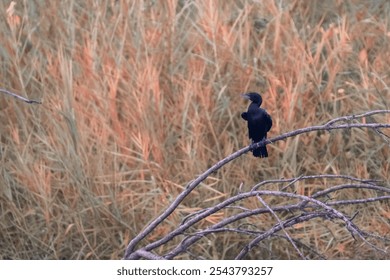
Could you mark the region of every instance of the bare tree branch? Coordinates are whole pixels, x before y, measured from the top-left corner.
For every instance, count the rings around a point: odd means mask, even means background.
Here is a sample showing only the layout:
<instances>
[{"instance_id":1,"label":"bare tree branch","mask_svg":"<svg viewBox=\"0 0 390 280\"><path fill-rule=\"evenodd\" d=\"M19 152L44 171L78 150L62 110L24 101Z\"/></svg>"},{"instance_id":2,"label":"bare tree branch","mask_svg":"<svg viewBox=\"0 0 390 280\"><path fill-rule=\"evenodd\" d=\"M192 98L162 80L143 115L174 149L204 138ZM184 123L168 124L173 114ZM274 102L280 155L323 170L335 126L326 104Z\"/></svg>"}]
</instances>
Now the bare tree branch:
<instances>
[{"instance_id":1,"label":"bare tree branch","mask_svg":"<svg viewBox=\"0 0 390 280\"><path fill-rule=\"evenodd\" d=\"M139 249L141 250L137 250L137 252L136 252L139 257L142 257L149 260L165 260L165 258L161 257L150 252L145 250Z\"/></svg>"},{"instance_id":2,"label":"bare tree branch","mask_svg":"<svg viewBox=\"0 0 390 280\"><path fill-rule=\"evenodd\" d=\"M306 196L277 191L250 191L250 192L239 194L231 198L229 198L195 217L186 223L170 233L161 239L146 246L145 247L146 250L152 250L164 243L168 242L188 228L206 217L226 207L226 206L249 197L257 196L261 195L276 196L301 199L304 202L310 202L318 207L323 209L321 216L330 219L337 218L343 221L346 225L348 230L353 234L358 235L361 239L365 240L364 237L354 224L350 220L350 219L340 212L331 207L327 204L315 199ZM271 212L266 208L260 208L258 209L249 211L245 211L237 215L226 218L220 222L210 227L209 229L216 229L227 225L247 217ZM179 245L168 254L165 257L169 259L186 250L191 245L204 236L196 235L188 239ZM302 210L302 203L297 203L284 206L273 207L271 211L278 212L291 212L294 210ZM282 229L284 224L277 224L271 234ZM297 222L302 222L299 217L304 214L299 214L293 218L295 218ZM267 235L260 237L255 243L269 236ZM291 220L287 225L292 226ZM318 217L318 213L313 217L311 218ZM390 189L386 189L388 193L390 193Z\"/></svg>"},{"instance_id":3,"label":"bare tree branch","mask_svg":"<svg viewBox=\"0 0 390 280\"><path fill-rule=\"evenodd\" d=\"M225 228L232 223L254 215L271 214L277 217L277 224L272 228L260 234L245 247L236 258L241 258L247 254L251 248L267 237L274 235L279 231L284 229L293 225L316 218L335 220L341 220L353 237L357 236L371 247L383 253L387 253L370 243L366 238L367 234L361 231L347 215L335 209L336 205L371 203L377 201L389 200L390 196L384 195L368 198L321 202L319 198L326 199L332 193L350 188L369 189L378 192L390 193L390 189L377 185L378 180L366 180L347 175L327 174L312 175L286 179L278 179L263 181L253 187L251 191L238 194L219 203L210 208L204 209L187 216L177 228L160 239L150 243L136 251L136 246L177 208L187 195L212 173L243 154L253 149L301 134L316 131L328 131L337 129L370 128L377 133L382 128L390 128L390 124L384 123L359 123L358 119L377 114L390 114L390 110L377 110L355 115L341 117L331 120L323 125L313 126L295 130L261 142L253 144L237 151L214 165L188 184L182 193L153 221L130 242L124 255L124 259L137 259L141 257L147 258L144 251L149 252L170 241L175 237L184 234L192 226L207 217L223 209L232 208L242 211L235 215L227 217L207 229L185 238L173 249L163 257L169 259L188 251L189 247L200 239L211 233ZM321 179L334 179L349 180L350 183L332 186L325 190L316 192L310 197L287 192L286 190L293 187L296 182L304 180ZM250 197L259 197L265 207L252 210L234 204ZM287 199L286 205L272 207L265 203L261 196L268 196L283 197ZM294 214L291 218L283 221L276 216L276 212L282 212ZM268 185L280 185L279 191L258 190ZM304 257L290 237L287 233L286 237L303 258Z\"/></svg>"},{"instance_id":4,"label":"bare tree branch","mask_svg":"<svg viewBox=\"0 0 390 280\"><path fill-rule=\"evenodd\" d=\"M42 102L40 101L35 100L26 98L14 93L9 91L5 89L0 89L0 92L10 95L27 103L32 104L42 104Z\"/></svg>"},{"instance_id":5,"label":"bare tree branch","mask_svg":"<svg viewBox=\"0 0 390 280\"><path fill-rule=\"evenodd\" d=\"M295 243L290 236L284 227L282 222L276 214L261 197L262 196L257 195L257 197L260 201L270 212L277 220L279 225L280 225L285 235L290 242L301 257L302 259L306 259L302 253L298 248Z\"/></svg>"}]
</instances>

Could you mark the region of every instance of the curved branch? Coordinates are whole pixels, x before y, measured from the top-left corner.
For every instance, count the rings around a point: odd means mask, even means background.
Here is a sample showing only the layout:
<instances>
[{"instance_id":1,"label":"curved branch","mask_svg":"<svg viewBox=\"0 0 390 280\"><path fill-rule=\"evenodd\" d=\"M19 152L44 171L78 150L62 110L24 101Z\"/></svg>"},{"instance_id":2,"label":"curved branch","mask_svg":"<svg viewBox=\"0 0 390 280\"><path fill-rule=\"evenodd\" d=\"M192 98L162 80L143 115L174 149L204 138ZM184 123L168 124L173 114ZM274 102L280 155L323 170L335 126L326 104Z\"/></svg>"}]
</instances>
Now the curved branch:
<instances>
[{"instance_id":1,"label":"curved branch","mask_svg":"<svg viewBox=\"0 0 390 280\"><path fill-rule=\"evenodd\" d=\"M171 240L176 236L181 234L191 226L208 216L233 203L249 197L257 196L261 195L287 197L302 200L302 202L283 206L278 206L271 208L273 212L278 212L282 211L286 212L290 212L294 210L303 210L302 203L306 204L310 202L318 208L321 208L327 211L328 215L343 220L349 230L358 235L362 240L366 241L360 232L344 214L330 207L332 203L325 203L313 198L302 195L277 191L267 191L252 191L239 194L224 201L194 217L185 224L176 229L161 239L146 246L144 249L148 250L152 250L165 243ZM245 211L241 213L228 217L208 228L210 230L217 229L225 226L239 220L255 215L267 213L270 213L270 210L266 208L260 208L258 209ZM203 235L195 235L184 240L174 249L172 251L165 255L165 258L170 259L187 250L187 248L205 236ZM362 203L368 202L372 199L368 198L359 202ZM386 191L390 193L390 188ZM373 199L377 200L377 198L372 198Z\"/></svg>"},{"instance_id":2,"label":"curved branch","mask_svg":"<svg viewBox=\"0 0 390 280\"><path fill-rule=\"evenodd\" d=\"M390 128L390 124L380 123L371 123L367 124L363 123L352 123L335 125L336 122L343 121L349 121L356 120L356 118L377 114L389 114L390 110L378 110L356 115L346 116L334 119L323 125L313 126L296 130L291 132L285 133L276 137L255 143L239 150L215 164L194 180L189 183L183 192L179 194L173 202L153 221L141 232L134 238L130 242L127 247L124 255L124 259L129 259L131 254L135 251L137 244L150 233L174 211L178 206L192 191L196 187L211 174L219 169L226 164L253 149L291 137L301 134L310 132L323 130L326 131L338 129L355 128L369 128L373 129L386 128ZM162 244L165 238L158 240L157 244ZM208 214L208 211L204 211L201 215ZM183 225L179 227L183 231ZM187 224L191 224L192 219ZM149 247L150 244L144 248Z\"/></svg>"}]
</instances>

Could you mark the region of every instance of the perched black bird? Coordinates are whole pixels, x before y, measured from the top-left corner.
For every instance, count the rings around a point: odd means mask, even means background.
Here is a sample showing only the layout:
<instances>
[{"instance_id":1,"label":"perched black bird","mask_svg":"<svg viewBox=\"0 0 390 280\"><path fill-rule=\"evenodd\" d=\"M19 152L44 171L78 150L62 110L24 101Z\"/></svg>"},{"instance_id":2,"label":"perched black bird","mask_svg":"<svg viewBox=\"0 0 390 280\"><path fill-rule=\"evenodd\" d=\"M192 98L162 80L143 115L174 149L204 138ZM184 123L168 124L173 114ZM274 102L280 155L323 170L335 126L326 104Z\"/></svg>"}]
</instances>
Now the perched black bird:
<instances>
[{"instance_id":1,"label":"perched black bird","mask_svg":"<svg viewBox=\"0 0 390 280\"><path fill-rule=\"evenodd\" d=\"M243 112L241 115L242 118L248 122L249 139L252 139L253 144L267 138L267 132L271 129L272 125L272 120L269 114L264 109L260 108L262 102L262 98L259 93L251 92L242 95L243 97L252 101L248 108L247 112ZM264 146L253 150L253 156L258 157L268 157L266 146Z\"/></svg>"}]
</instances>

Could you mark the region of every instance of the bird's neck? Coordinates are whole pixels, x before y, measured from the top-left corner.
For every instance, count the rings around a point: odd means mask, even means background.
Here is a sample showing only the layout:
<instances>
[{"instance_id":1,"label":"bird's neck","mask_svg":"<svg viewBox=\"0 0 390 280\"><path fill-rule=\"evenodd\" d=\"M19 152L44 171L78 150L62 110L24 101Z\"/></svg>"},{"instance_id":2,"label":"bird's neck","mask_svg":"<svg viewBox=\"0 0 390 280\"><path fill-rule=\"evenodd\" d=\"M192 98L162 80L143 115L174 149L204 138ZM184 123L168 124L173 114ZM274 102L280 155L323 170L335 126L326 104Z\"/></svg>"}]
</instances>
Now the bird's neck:
<instances>
[{"instance_id":1,"label":"bird's neck","mask_svg":"<svg viewBox=\"0 0 390 280\"><path fill-rule=\"evenodd\" d=\"M257 110L260 106L260 104L255 103L251 103L248 109L248 111L255 110Z\"/></svg>"}]
</instances>

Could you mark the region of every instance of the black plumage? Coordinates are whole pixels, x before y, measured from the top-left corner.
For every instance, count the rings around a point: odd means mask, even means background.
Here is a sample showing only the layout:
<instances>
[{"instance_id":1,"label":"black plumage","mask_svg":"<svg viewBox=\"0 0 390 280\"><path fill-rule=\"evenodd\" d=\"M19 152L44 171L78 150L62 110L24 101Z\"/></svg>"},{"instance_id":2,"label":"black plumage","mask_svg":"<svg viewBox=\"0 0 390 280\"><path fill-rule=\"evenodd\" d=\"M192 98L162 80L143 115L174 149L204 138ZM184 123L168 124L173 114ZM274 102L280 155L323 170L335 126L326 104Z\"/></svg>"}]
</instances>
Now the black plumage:
<instances>
[{"instance_id":1,"label":"black plumage","mask_svg":"<svg viewBox=\"0 0 390 280\"><path fill-rule=\"evenodd\" d=\"M264 109L260 108L262 102L262 98L259 93L251 92L242 95L243 97L252 101L248 108L247 112L243 112L241 115L242 118L247 121L248 125L249 138L252 140L252 143L256 143L262 140L267 138L267 132L271 129L272 125L272 120L269 114ZM258 157L268 157L268 154L266 146L264 146L253 150L253 156Z\"/></svg>"}]
</instances>

